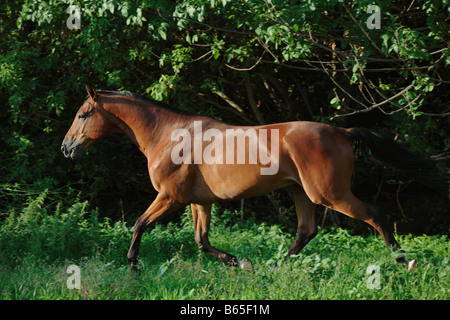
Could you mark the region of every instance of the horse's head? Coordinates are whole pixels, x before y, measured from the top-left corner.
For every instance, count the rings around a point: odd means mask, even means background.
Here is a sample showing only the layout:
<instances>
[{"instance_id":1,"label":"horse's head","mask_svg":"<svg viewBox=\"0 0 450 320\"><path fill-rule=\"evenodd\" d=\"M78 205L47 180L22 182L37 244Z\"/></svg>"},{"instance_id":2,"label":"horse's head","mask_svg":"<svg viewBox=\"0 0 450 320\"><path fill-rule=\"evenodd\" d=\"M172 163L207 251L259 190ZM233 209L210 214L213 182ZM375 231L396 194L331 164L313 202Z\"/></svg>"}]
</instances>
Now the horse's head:
<instances>
[{"instance_id":1,"label":"horse's head","mask_svg":"<svg viewBox=\"0 0 450 320\"><path fill-rule=\"evenodd\" d=\"M111 131L113 126L111 122L107 117L107 113L100 105L98 101L99 96L97 94L94 88L86 86L88 97L78 111L71 126L62 143L61 150L65 157L74 159L81 156L82 152L100 139L108 135Z\"/></svg>"}]
</instances>

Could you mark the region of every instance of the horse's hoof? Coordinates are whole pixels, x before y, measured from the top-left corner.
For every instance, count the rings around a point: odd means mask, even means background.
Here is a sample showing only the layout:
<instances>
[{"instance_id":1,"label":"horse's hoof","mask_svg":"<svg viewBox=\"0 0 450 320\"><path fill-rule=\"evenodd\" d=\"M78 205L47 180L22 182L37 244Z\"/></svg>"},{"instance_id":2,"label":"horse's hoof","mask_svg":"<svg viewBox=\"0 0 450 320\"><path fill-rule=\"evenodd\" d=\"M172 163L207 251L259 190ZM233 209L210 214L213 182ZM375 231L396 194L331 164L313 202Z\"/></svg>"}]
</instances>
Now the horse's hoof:
<instances>
[{"instance_id":1,"label":"horse's hoof","mask_svg":"<svg viewBox=\"0 0 450 320\"><path fill-rule=\"evenodd\" d=\"M136 265L132 264L134 265L129 265L128 270L128 274L137 275L139 276L141 274L141 270L136 267Z\"/></svg>"},{"instance_id":2,"label":"horse's hoof","mask_svg":"<svg viewBox=\"0 0 450 320\"><path fill-rule=\"evenodd\" d=\"M415 268L417 264L417 261L413 259L413 260L408 261L407 264L407 271L413 271Z\"/></svg>"},{"instance_id":3,"label":"horse's hoof","mask_svg":"<svg viewBox=\"0 0 450 320\"><path fill-rule=\"evenodd\" d=\"M251 262L248 258L245 258L241 260L238 260L238 264L240 269L246 270L252 273L254 272L254 270L253 266Z\"/></svg>"}]
</instances>

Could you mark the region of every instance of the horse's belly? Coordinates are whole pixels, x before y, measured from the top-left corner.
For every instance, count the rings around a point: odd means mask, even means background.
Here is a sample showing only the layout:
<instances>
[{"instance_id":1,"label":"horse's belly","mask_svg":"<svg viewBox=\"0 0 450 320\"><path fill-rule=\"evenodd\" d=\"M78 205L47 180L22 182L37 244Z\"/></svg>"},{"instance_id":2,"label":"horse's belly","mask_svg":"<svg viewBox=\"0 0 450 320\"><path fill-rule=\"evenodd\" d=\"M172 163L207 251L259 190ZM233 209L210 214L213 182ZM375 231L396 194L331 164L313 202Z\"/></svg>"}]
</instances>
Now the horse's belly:
<instances>
[{"instance_id":1,"label":"horse's belly","mask_svg":"<svg viewBox=\"0 0 450 320\"><path fill-rule=\"evenodd\" d=\"M224 165L204 166L200 168L194 183L192 197L195 202L211 202L223 200L230 200L246 198L265 194L275 189L281 188L294 182L281 172L267 169L265 173L269 173L273 172L273 174L262 174L260 165L238 164L233 165Z\"/></svg>"}]
</instances>

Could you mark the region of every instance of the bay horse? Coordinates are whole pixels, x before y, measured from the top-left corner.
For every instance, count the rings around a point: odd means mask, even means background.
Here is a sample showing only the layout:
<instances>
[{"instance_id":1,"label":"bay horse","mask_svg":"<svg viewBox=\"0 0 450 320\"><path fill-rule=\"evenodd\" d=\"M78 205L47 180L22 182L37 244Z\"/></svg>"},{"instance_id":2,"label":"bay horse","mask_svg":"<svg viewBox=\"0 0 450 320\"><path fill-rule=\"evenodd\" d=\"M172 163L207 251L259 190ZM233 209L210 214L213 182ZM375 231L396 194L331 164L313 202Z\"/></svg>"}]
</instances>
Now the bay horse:
<instances>
[{"instance_id":1,"label":"bay horse","mask_svg":"<svg viewBox=\"0 0 450 320\"><path fill-rule=\"evenodd\" d=\"M138 252L142 235L150 224L174 211L190 204L192 211L196 242L201 250L221 260L225 265L238 267L252 271L253 267L249 259L238 260L235 256L215 248L210 243L208 238L211 216L211 207L214 202L247 198L265 194L275 189L288 187L292 190L298 222L296 239L287 251L287 256L296 254L318 233L314 215L316 205L322 205L354 218L364 221L376 229L381 235L388 247L395 251L401 249L386 221L376 208L361 201L351 192L350 185L354 164L352 142L371 151L374 156L398 168L403 168L412 172L429 168L423 159L405 151L394 142L381 136L376 132L362 128L346 129L320 123L299 121L251 127L232 126L208 117L185 114L160 106L155 102L136 94L101 90L86 85L88 95L78 112L62 143L61 150L65 157L75 159L96 142L112 133L122 133L128 136L147 158L150 180L158 194L149 207L136 221L127 257L130 270L137 270ZM244 134L251 129L256 133L258 146L264 144L264 152L279 156L270 158L276 169L269 174L262 174L262 169L268 167L268 162L262 163L261 158L251 162L232 163L197 161L195 151L204 152L213 142L231 129ZM227 146L227 151L243 152L249 157L250 135L246 135L244 144L235 143L231 148ZM198 141L194 134L196 123L201 125L201 133L214 132L209 138ZM408 260L403 256L396 259L410 269L416 264L415 260ZM224 160L226 156L220 148L214 148L214 157ZM179 148L178 157L183 150L183 161L174 161L174 148ZM195 137L191 140L187 139L180 150L180 142L187 133ZM174 139L174 132L180 129L184 131ZM266 140L260 139L264 132Z\"/></svg>"}]
</instances>

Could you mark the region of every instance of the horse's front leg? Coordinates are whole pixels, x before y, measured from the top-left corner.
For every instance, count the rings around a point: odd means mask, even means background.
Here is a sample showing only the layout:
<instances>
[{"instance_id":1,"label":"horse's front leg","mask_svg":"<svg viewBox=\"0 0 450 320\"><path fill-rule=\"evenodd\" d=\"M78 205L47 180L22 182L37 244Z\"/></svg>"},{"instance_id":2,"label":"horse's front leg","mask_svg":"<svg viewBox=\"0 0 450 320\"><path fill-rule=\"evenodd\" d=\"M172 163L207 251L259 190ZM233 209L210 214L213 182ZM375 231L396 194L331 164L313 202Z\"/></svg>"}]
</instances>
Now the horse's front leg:
<instances>
[{"instance_id":1,"label":"horse's front leg","mask_svg":"<svg viewBox=\"0 0 450 320\"><path fill-rule=\"evenodd\" d=\"M201 251L208 253L222 261L225 265L230 266L237 267L253 272L253 267L251 262L247 257L242 260L238 260L235 256L222 251L215 248L210 244L208 237L208 232L210 227L211 213L211 204L204 205L196 204L191 204L194 226L195 236L195 240Z\"/></svg>"},{"instance_id":2,"label":"horse's front leg","mask_svg":"<svg viewBox=\"0 0 450 320\"><path fill-rule=\"evenodd\" d=\"M177 209L181 207L181 204L178 203L167 197L165 193L161 192L152 203L149 207L137 220L134 226L133 230L133 234L131 244L127 256L129 267L129 271L137 271L137 265L139 249L141 238L143 233L152 222L157 220L163 217Z\"/></svg>"}]
</instances>

